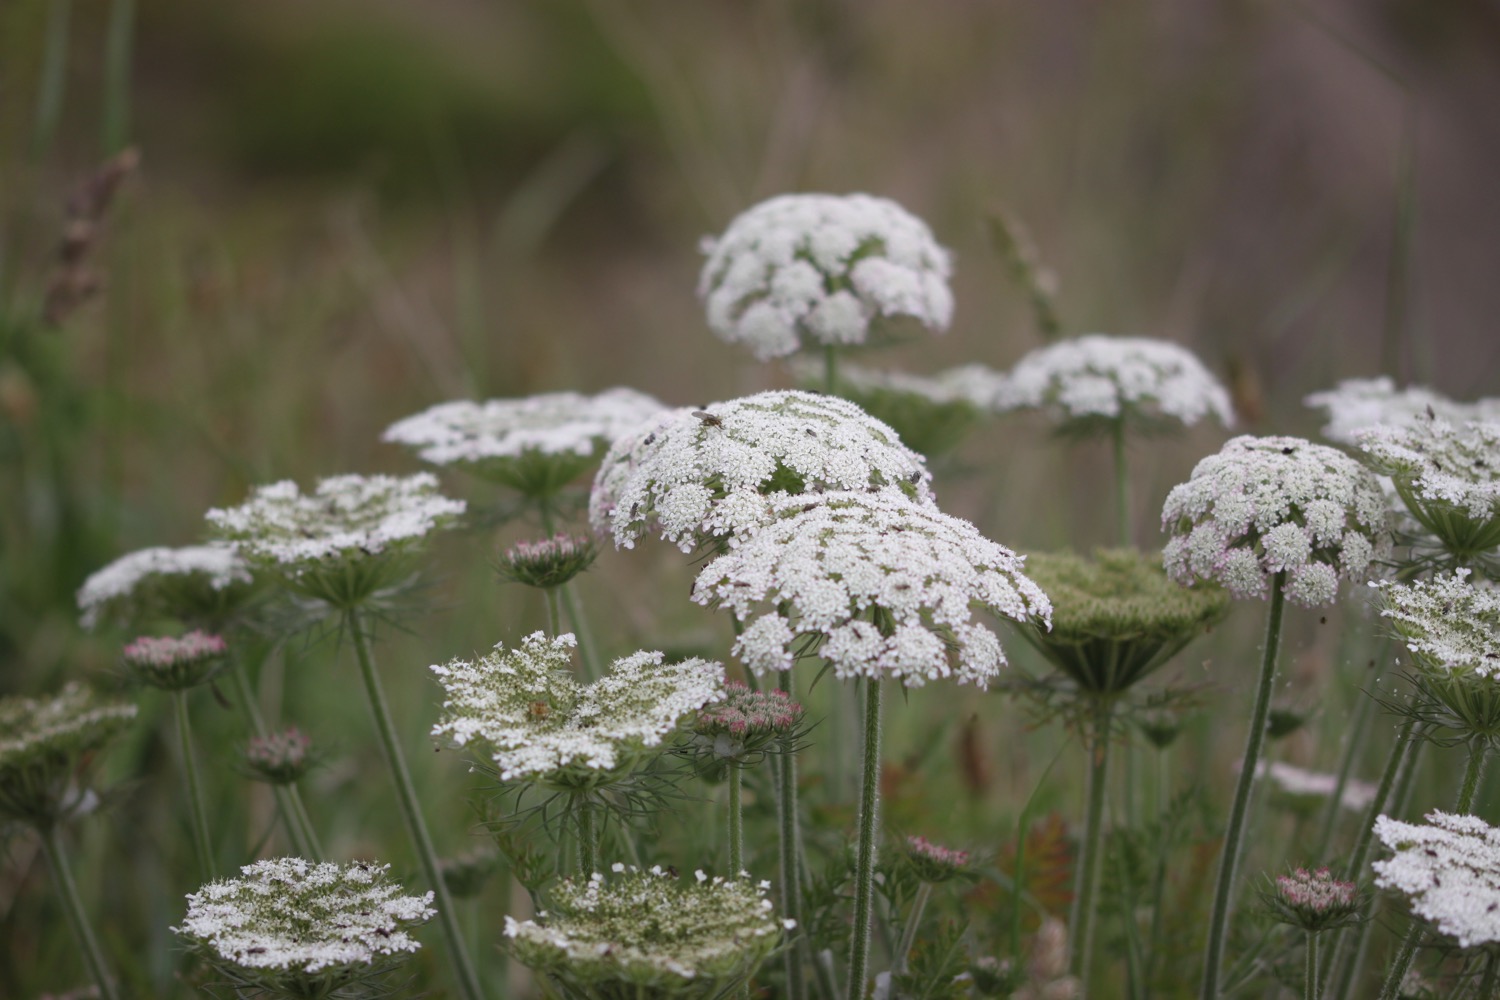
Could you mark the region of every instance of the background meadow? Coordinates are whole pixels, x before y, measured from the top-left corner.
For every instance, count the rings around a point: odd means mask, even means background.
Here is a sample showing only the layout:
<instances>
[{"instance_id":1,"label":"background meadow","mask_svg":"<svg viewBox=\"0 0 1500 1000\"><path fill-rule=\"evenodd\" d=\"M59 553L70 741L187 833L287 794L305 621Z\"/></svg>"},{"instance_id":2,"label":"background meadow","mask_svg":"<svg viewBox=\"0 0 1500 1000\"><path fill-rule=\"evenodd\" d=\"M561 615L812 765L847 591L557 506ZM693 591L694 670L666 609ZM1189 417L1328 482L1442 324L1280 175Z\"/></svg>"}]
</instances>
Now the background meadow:
<instances>
[{"instance_id":1,"label":"background meadow","mask_svg":"<svg viewBox=\"0 0 1500 1000\"><path fill-rule=\"evenodd\" d=\"M1387 374L1465 399L1499 394L1500 194L1491 180L1499 150L1500 20L1486 4L1227 2L902 3L891 0L748 4L475 2L203 5L175 0L9 0L0 11L0 695L52 691L70 678L118 689L121 633L81 631L73 595L87 575L128 550L199 541L205 508L238 503L253 484L346 472L415 472L416 459L378 438L391 422L446 399L633 386L673 405L702 404L794 382L708 334L697 297L698 241L754 202L783 191L869 191L904 203L955 253L956 318L950 331L868 360L923 373L974 360L1003 371L1044 340L986 225L998 209L1023 222L1053 275L1062 331L1140 334L1188 345L1233 391L1241 433L1316 435L1321 419L1300 400L1347 377ZM935 684L887 703L885 826L976 852L994 872L1014 872L1018 828L1029 830L1031 895L1065 916L1084 783L1078 739L1004 694ZM169 703L156 692L132 690L142 718L107 763L108 809L73 827L75 875L129 996L191 996L189 965L170 931L196 879L174 766ZM524 520L437 538L425 612L382 634L378 658L440 854L484 844L463 754L426 752L440 694L426 667L545 626L537 594L496 580L490 562L503 544L540 533ZM1234 777L1263 623L1259 605L1243 602L1156 681L1203 686L1182 736L1165 755L1136 740L1111 808L1132 820L1158 811L1162 779L1174 794L1198 788L1170 873L1182 967L1153 970L1159 996L1192 995L1222 815ZM1113 543L1108 445L1058 442L1040 419L991 417L933 472L942 508L1021 552ZM350 652L328 636L292 640L257 679L265 710L310 732L325 760L303 790L331 858L380 857L414 883L417 870L374 745ZM686 600L695 567L669 545L605 552L578 584L597 642L612 657L644 648L728 660L729 623ZM1269 751L1276 759L1331 771L1378 652L1362 608L1346 601L1328 612L1290 611L1277 702L1307 721ZM86 985L34 842L15 836L0 860L0 997L59 995ZM232 774L241 718L203 695L192 703L222 870L286 849L269 792ZM57 274L69 197L106 157L139 150L87 259L102 288L53 328L26 325ZM1228 435L1206 426L1130 447L1136 544L1158 548L1161 499ZM1324 814L1262 795L1245 875L1299 863ZM814 769L804 796L830 857L853 824L854 749L844 778ZM720 806L692 799L659 839L662 856L713 859ZM507 892L495 878L463 914L484 976L503 975L496 943ZM1012 912L998 880L932 904L1002 939ZM1430 751L1412 814L1452 798L1457 759ZM411 968L416 986L443 996L442 950L434 924ZM1114 997L1122 963L1117 921L1102 926L1097 995ZM443 489L486 509L502 499L490 486L450 474ZM770 789L750 785L749 822L772 822ZM1015 669L1042 669L1023 642L1008 638ZM1386 744L1374 738L1358 776L1375 778ZM840 689L797 692L824 716ZM1492 771L1474 810L1485 816L1500 780Z\"/></svg>"}]
</instances>

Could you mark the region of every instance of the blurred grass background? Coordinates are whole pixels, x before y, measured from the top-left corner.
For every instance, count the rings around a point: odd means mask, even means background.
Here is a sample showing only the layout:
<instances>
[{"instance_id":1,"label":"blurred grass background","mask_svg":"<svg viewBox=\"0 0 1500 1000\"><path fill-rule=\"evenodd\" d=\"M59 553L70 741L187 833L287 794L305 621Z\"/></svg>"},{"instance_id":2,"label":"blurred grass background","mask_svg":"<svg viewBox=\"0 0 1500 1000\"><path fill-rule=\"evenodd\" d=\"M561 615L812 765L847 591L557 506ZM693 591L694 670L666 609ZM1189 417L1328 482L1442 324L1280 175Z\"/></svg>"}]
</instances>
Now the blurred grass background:
<instances>
[{"instance_id":1,"label":"blurred grass background","mask_svg":"<svg viewBox=\"0 0 1500 1000\"><path fill-rule=\"evenodd\" d=\"M890 195L924 218L956 256L957 317L949 334L868 361L925 372L974 360L1002 369L1039 344L1025 300L986 241L986 213L1001 206L1023 219L1056 274L1064 328L1164 337L1191 345L1233 388L1248 432L1316 433L1301 396L1341 378L1385 372L1465 398L1499 393L1499 158L1500 14L1483 0L1022 2L854 0L744 4L538 0L204 4L181 0L6 0L0 9L0 456L5 478L0 563L0 693L44 691L75 675L108 681L120 636L80 636L71 595L89 572L136 547L197 541L205 507L236 502L257 481L415 467L377 437L390 422L442 399L629 385L686 405L790 383L707 334L695 294L699 239L760 198L795 189ZM998 850L1063 736L1023 729L1021 712L1003 700L932 688L892 711L890 760L918 760L927 777L890 808L913 829ZM146 725L113 770L135 783L106 821L84 825L83 881L127 976L165 996L177 965L169 936L189 871L165 731ZM984 428L938 481L943 505L1019 550L1110 542L1105 447L1060 447L1039 425L1011 419ZM494 585L470 538L443 541L435 611L379 651L441 843L450 852L468 843L467 778L452 755L418 754L436 709L425 665L516 637L545 620L531 595ZM313 812L334 855L373 854L412 867L345 663L326 645L294 650L261 678L266 705L334 743L333 764L314 778ZM673 550L648 546L602 558L582 594L610 653L657 646L725 656L728 625L685 601L691 571ZM104 157L130 143L143 163L121 192L98 255L103 292L55 331L27 326L52 267L69 193ZM1286 699L1321 712L1284 756L1331 768L1362 667L1339 644L1340 627L1299 612L1289 623ZM0 996L67 988L73 946L26 852L0 872L0 933L16 961L0 962ZM1132 447L1139 541L1154 546L1160 500L1223 436L1206 431ZM1177 668L1186 680L1214 682L1213 709L1238 704L1262 623L1247 606ZM219 785L226 869L257 841L270 806L230 780ZM1222 797L1239 743L1204 716L1181 758ZM198 729L223 774L239 722L204 697ZM1075 817L1082 781L1047 792L1049 805ZM474 483L451 480L452 491L492 503Z\"/></svg>"}]
</instances>

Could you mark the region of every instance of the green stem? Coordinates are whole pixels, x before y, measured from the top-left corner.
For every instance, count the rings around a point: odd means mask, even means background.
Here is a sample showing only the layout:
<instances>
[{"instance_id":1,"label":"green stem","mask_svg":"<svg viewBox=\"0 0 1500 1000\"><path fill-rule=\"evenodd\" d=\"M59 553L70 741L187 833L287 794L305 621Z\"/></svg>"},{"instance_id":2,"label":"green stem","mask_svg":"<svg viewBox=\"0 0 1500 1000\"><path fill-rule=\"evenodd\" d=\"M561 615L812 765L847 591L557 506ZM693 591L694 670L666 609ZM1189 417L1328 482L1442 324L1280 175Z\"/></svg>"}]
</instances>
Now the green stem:
<instances>
[{"instance_id":1,"label":"green stem","mask_svg":"<svg viewBox=\"0 0 1500 1000\"><path fill-rule=\"evenodd\" d=\"M106 961L86 917L76 886L68 867L66 856L58 828L54 824L38 830L44 853L54 881L63 899L65 913L98 987L101 1000L120 1000L115 983L108 973Z\"/></svg>"},{"instance_id":2,"label":"green stem","mask_svg":"<svg viewBox=\"0 0 1500 1000\"><path fill-rule=\"evenodd\" d=\"M1116 512L1120 543L1122 547L1129 548L1132 544L1130 504L1125 443L1125 426L1123 417L1112 422L1112 440L1116 487Z\"/></svg>"},{"instance_id":3,"label":"green stem","mask_svg":"<svg viewBox=\"0 0 1500 1000\"><path fill-rule=\"evenodd\" d=\"M921 881L911 911L896 953L894 972L900 974L906 971L910 954L920 927L921 919L932 893L932 883Z\"/></svg>"},{"instance_id":4,"label":"green stem","mask_svg":"<svg viewBox=\"0 0 1500 1000\"><path fill-rule=\"evenodd\" d=\"M194 848L198 863L201 882L206 884L213 879L214 869L212 848L200 779L192 746L191 731L186 690L173 691L173 699L180 750L189 799Z\"/></svg>"},{"instance_id":5,"label":"green stem","mask_svg":"<svg viewBox=\"0 0 1500 1000\"><path fill-rule=\"evenodd\" d=\"M824 393L828 395L835 395L837 381L837 348L832 345L826 345L824 349Z\"/></svg>"},{"instance_id":6,"label":"green stem","mask_svg":"<svg viewBox=\"0 0 1500 1000\"><path fill-rule=\"evenodd\" d=\"M559 607L559 599L556 587L543 588L548 617L548 629L551 636L555 637L561 634L561 617Z\"/></svg>"},{"instance_id":7,"label":"green stem","mask_svg":"<svg viewBox=\"0 0 1500 1000\"><path fill-rule=\"evenodd\" d=\"M1095 896L1101 870L1103 819L1106 802L1110 742L1109 729L1113 704L1109 698L1096 698L1094 702L1092 731L1085 747L1090 756L1085 833L1078 862L1070 924L1069 950L1073 973L1082 979L1085 994L1087 995L1096 905Z\"/></svg>"},{"instance_id":8,"label":"green stem","mask_svg":"<svg viewBox=\"0 0 1500 1000\"><path fill-rule=\"evenodd\" d=\"M580 796L575 804L577 809L579 829L579 842L578 846L580 875L586 879L593 874L600 871L598 818L593 805L586 796Z\"/></svg>"},{"instance_id":9,"label":"green stem","mask_svg":"<svg viewBox=\"0 0 1500 1000\"><path fill-rule=\"evenodd\" d=\"M1309 931L1306 936L1307 940L1305 952L1303 1000L1318 1000L1319 992L1318 947L1318 937L1316 933Z\"/></svg>"},{"instance_id":10,"label":"green stem","mask_svg":"<svg viewBox=\"0 0 1500 1000\"><path fill-rule=\"evenodd\" d=\"M1273 582L1263 658L1254 709L1221 857L1212 916L1208 933L1207 950L1201 994L1202 1000L1216 1000L1219 994L1220 978L1239 856L1253 786L1264 740L1276 670L1285 597L1284 593L1285 571L1276 574Z\"/></svg>"},{"instance_id":11,"label":"green stem","mask_svg":"<svg viewBox=\"0 0 1500 1000\"><path fill-rule=\"evenodd\" d=\"M731 762L728 771L729 819L729 878L735 878L744 869L743 846L742 785L742 772L740 767Z\"/></svg>"},{"instance_id":12,"label":"green stem","mask_svg":"<svg viewBox=\"0 0 1500 1000\"><path fill-rule=\"evenodd\" d=\"M796 755L783 747L783 752L777 755L780 770L778 803L780 846L780 867L779 874L783 916L796 921L797 925L791 932L791 945L784 950L788 1000L802 1000L806 997L803 961L807 938L801 915L799 811L797 796ZM780 688L791 694L793 690L790 670L780 672Z\"/></svg>"},{"instance_id":13,"label":"green stem","mask_svg":"<svg viewBox=\"0 0 1500 1000\"><path fill-rule=\"evenodd\" d=\"M321 861L324 855L313 825L295 785L272 785L272 789L284 827L298 855L308 860ZM228 672L235 687L240 704L255 735L264 738L268 731L257 700L252 690L242 662L237 657L232 660Z\"/></svg>"},{"instance_id":14,"label":"green stem","mask_svg":"<svg viewBox=\"0 0 1500 1000\"><path fill-rule=\"evenodd\" d=\"M128 145L130 128L130 80L132 51L134 42L135 12L134 0L111 0L105 45L103 113L105 155L112 155L124 149Z\"/></svg>"},{"instance_id":15,"label":"green stem","mask_svg":"<svg viewBox=\"0 0 1500 1000\"><path fill-rule=\"evenodd\" d=\"M852 1000L863 997L869 962L870 930L873 905L880 765L881 715L881 683L879 678L869 678L863 682L866 687L861 794L858 833L858 847L855 876L855 905L850 962L845 995Z\"/></svg>"},{"instance_id":16,"label":"green stem","mask_svg":"<svg viewBox=\"0 0 1500 1000\"><path fill-rule=\"evenodd\" d=\"M483 1000L484 994L467 952L457 914L440 871L438 861L419 803L371 655L358 611L351 608L345 612L346 626L351 637L382 749L396 786L399 804L427 880L435 898L435 906L447 940L451 959L460 989L467 1000Z\"/></svg>"},{"instance_id":17,"label":"green stem","mask_svg":"<svg viewBox=\"0 0 1500 1000\"><path fill-rule=\"evenodd\" d=\"M48 6L46 33L41 62L41 74L38 84L32 149L33 157L39 160L49 151L60 119L66 90L69 29L71 10L71 0L51 0Z\"/></svg>"},{"instance_id":18,"label":"green stem","mask_svg":"<svg viewBox=\"0 0 1500 1000\"><path fill-rule=\"evenodd\" d=\"M1319 859L1325 858L1331 843L1337 820L1343 808L1342 801L1356 759L1364 744L1364 738L1373 712L1374 698L1365 697L1360 701L1351 724L1346 745L1333 791L1325 807L1318 837L1316 850L1312 856Z\"/></svg>"},{"instance_id":19,"label":"green stem","mask_svg":"<svg viewBox=\"0 0 1500 1000\"><path fill-rule=\"evenodd\" d=\"M591 681L603 676L603 667L573 582L570 582L559 587L564 606L580 650L580 657L584 667L585 679Z\"/></svg>"},{"instance_id":20,"label":"green stem","mask_svg":"<svg viewBox=\"0 0 1500 1000\"><path fill-rule=\"evenodd\" d=\"M1460 815L1467 815L1471 813L1473 802L1483 770L1486 758L1485 745L1482 739L1472 739L1469 744L1469 760L1454 812Z\"/></svg>"}]
</instances>

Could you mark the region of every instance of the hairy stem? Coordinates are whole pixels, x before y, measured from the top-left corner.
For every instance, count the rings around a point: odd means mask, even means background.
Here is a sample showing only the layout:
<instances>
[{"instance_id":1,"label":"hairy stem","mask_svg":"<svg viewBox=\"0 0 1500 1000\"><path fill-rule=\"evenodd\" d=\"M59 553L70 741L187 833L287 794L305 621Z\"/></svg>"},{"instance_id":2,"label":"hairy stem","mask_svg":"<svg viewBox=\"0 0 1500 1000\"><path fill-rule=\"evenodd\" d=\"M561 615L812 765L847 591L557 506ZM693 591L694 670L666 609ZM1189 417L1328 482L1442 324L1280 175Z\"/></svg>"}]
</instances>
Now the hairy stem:
<instances>
[{"instance_id":1,"label":"hairy stem","mask_svg":"<svg viewBox=\"0 0 1500 1000\"><path fill-rule=\"evenodd\" d=\"M780 867L779 874L783 913L785 917L797 921L797 925L790 933L792 941L784 953L788 1000L802 1000L806 997L803 961L807 938L802 918L800 876L801 869L796 757L789 749L777 755L779 766L778 810L780 845ZM793 692L791 671L780 671L780 687L789 693Z\"/></svg>"},{"instance_id":2,"label":"hairy stem","mask_svg":"<svg viewBox=\"0 0 1500 1000\"><path fill-rule=\"evenodd\" d=\"M105 959L86 917L75 883L71 875L58 828L54 824L38 830L44 853L54 881L62 897L66 915L81 948L87 965L97 984L101 1000L120 1000L114 980L110 977Z\"/></svg>"},{"instance_id":3,"label":"hairy stem","mask_svg":"<svg viewBox=\"0 0 1500 1000\"><path fill-rule=\"evenodd\" d=\"M352 640L382 749L396 786L399 804L426 878L435 897L435 906L447 940L450 956L461 992L469 1000L483 1000L484 994L468 954L464 939L451 898L441 874L435 850L432 843L371 655L364 629L357 610L351 609L345 612L346 626Z\"/></svg>"},{"instance_id":4,"label":"hairy stem","mask_svg":"<svg viewBox=\"0 0 1500 1000\"><path fill-rule=\"evenodd\" d=\"M559 598L556 587L543 588L548 618L548 629L551 636L555 637L561 634L561 616L559 608Z\"/></svg>"},{"instance_id":5,"label":"hairy stem","mask_svg":"<svg viewBox=\"0 0 1500 1000\"><path fill-rule=\"evenodd\" d=\"M1202 1000L1216 1000L1219 994L1221 973L1240 851L1248 813L1248 808L1263 744L1276 670L1285 597L1284 593L1285 571L1276 574L1273 583L1264 649L1257 694L1221 857L1212 916L1208 932L1207 949L1201 995Z\"/></svg>"},{"instance_id":6,"label":"hairy stem","mask_svg":"<svg viewBox=\"0 0 1500 1000\"><path fill-rule=\"evenodd\" d=\"M576 638L584 670L585 680L592 681L601 677L604 671L597 647L590 631L574 583L570 581L559 588L563 605Z\"/></svg>"},{"instance_id":7,"label":"hairy stem","mask_svg":"<svg viewBox=\"0 0 1500 1000\"><path fill-rule=\"evenodd\" d=\"M881 716L881 683L878 677L864 680L866 686L861 794L858 833L858 846L855 877L855 905L850 962L845 994L849 998L863 997L869 962L870 929L873 906L880 764Z\"/></svg>"},{"instance_id":8,"label":"hairy stem","mask_svg":"<svg viewBox=\"0 0 1500 1000\"><path fill-rule=\"evenodd\" d=\"M1102 865L1103 818L1106 802L1110 741L1110 720L1113 704L1109 698L1096 698L1093 705L1092 731L1085 747L1090 756L1090 764L1084 838L1077 864L1074 899L1070 916L1070 936L1069 949L1073 972L1082 979L1085 993L1087 992L1096 910L1095 896Z\"/></svg>"},{"instance_id":9,"label":"hairy stem","mask_svg":"<svg viewBox=\"0 0 1500 1000\"><path fill-rule=\"evenodd\" d=\"M1114 463L1116 494L1116 513L1120 546L1128 548L1132 546L1132 541L1128 476L1125 442L1125 427L1123 415L1112 423L1112 443Z\"/></svg>"},{"instance_id":10,"label":"hairy stem","mask_svg":"<svg viewBox=\"0 0 1500 1000\"><path fill-rule=\"evenodd\" d=\"M744 868L743 845L742 789L742 775L741 768L732 763L728 769L729 820L729 876L734 879Z\"/></svg>"},{"instance_id":11,"label":"hairy stem","mask_svg":"<svg viewBox=\"0 0 1500 1000\"><path fill-rule=\"evenodd\" d=\"M1319 993L1318 950L1318 935L1314 932L1309 931L1306 935L1303 994L1304 1000L1318 1000Z\"/></svg>"},{"instance_id":12,"label":"hairy stem","mask_svg":"<svg viewBox=\"0 0 1500 1000\"><path fill-rule=\"evenodd\" d=\"M600 844L598 820L594 806L586 796L580 796L576 804L579 828L578 847L580 875L586 879L593 874L601 870L599 854Z\"/></svg>"},{"instance_id":13,"label":"hairy stem","mask_svg":"<svg viewBox=\"0 0 1500 1000\"><path fill-rule=\"evenodd\" d=\"M214 872L213 855L200 779L192 746L191 730L186 690L173 691L174 710L180 750L190 805L192 834L201 882L206 883L213 879Z\"/></svg>"}]
</instances>

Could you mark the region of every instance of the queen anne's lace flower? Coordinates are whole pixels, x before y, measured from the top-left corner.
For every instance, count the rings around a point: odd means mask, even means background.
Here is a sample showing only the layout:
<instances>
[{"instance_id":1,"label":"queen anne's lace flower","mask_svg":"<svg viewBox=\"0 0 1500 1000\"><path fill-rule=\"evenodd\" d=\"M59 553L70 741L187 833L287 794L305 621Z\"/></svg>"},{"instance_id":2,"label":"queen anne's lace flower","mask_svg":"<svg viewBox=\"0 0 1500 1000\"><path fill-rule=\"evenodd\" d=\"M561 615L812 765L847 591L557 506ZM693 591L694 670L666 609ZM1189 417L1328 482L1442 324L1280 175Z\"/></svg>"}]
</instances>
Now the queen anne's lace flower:
<instances>
[{"instance_id":1,"label":"queen anne's lace flower","mask_svg":"<svg viewBox=\"0 0 1500 1000\"><path fill-rule=\"evenodd\" d=\"M1374 833L1393 854L1391 858L1373 863L1377 886L1398 891L1408 898L1413 912L1436 925L1441 932L1456 939L1462 949L1500 942L1500 831L1474 816L1434 811L1426 815L1427 824L1409 824L1383 815L1377 818Z\"/></svg>"},{"instance_id":2,"label":"queen anne's lace flower","mask_svg":"<svg viewBox=\"0 0 1500 1000\"><path fill-rule=\"evenodd\" d=\"M1327 800L1338 790L1339 775L1330 773L1313 771L1282 761L1267 761L1263 759L1256 765L1257 778L1268 778L1277 791L1294 800L1312 799ZM1339 801L1340 808L1355 812L1366 810L1377 794L1377 788L1371 783L1350 778L1346 780Z\"/></svg>"},{"instance_id":3,"label":"queen anne's lace flower","mask_svg":"<svg viewBox=\"0 0 1500 1000\"><path fill-rule=\"evenodd\" d=\"M566 881L553 891L553 902L544 916L522 922L506 916L504 932L513 955L523 964L586 996L721 997L737 982L747 980L794 922L777 919L766 893L769 882L755 882L747 876L727 879L696 872L691 884L655 869L645 872L616 863L611 879L597 873L586 881Z\"/></svg>"},{"instance_id":4,"label":"queen anne's lace flower","mask_svg":"<svg viewBox=\"0 0 1500 1000\"><path fill-rule=\"evenodd\" d=\"M843 399L798 391L773 391L711 405L704 410L674 410L639 428L636 434L617 443L604 460L591 497L590 519L598 532L612 531L617 546L631 548L638 537L653 529L687 553L696 546L758 527L771 516L769 497L835 490L870 490L894 487L916 499L928 501L930 476L921 456L904 446L894 430Z\"/></svg>"},{"instance_id":5,"label":"queen anne's lace flower","mask_svg":"<svg viewBox=\"0 0 1500 1000\"><path fill-rule=\"evenodd\" d=\"M719 663L693 659L668 665L661 652L639 652L618 660L604 677L587 686L576 681L569 668L576 639L569 633L551 639L537 631L524 639L520 648L507 650L499 643L491 653L474 661L455 660L431 667L445 690L444 715L431 732L461 747L475 741L486 745L502 780L534 779L560 786L600 783L627 771L645 748L656 747L686 715L724 697L723 667Z\"/></svg>"},{"instance_id":6,"label":"queen anne's lace flower","mask_svg":"<svg viewBox=\"0 0 1500 1000\"><path fill-rule=\"evenodd\" d=\"M495 399L484 402L456 401L440 404L393 424L384 433L383 440L412 447L424 461L441 466L457 466L531 494L553 492L583 472L607 446L664 407L658 400L630 388L613 388L592 397L573 392L548 393L515 399Z\"/></svg>"},{"instance_id":7,"label":"queen anne's lace flower","mask_svg":"<svg viewBox=\"0 0 1500 1000\"><path fill-rule=\"evenodd\" d=\"M405 552L433 531L450 525L465 511L465 502L440 495L436 477L428 472L405 477L345 475L321 479L312 494L302 494L294 481L284 481L256 488L247 502L238 507L208 510L206 517L217 532L253 562L266 564L293 576L331 564Z\"/></svg>"},{"instance_id":8,"label":"queen anne's lace flower","mask_svg":"<svg viewBox=\"0 0 1500 1000\"><path fill-rule=\"evenodd\" d=\"M167 690L184 690L206 682L227 662L228 647L222 637L196 630L179 637L140 637L125 647L122 656L126 671L138 681Z\"/></svg>"},{"instance_id":9,"label":"queen anne's lace flower","mask_svg":"<svg viewBox=\"0 0 1500 1000\"><path fill-rule=\"evenodd\" d=\"M1219 582L1235 597L1264 597L1274 574L1287 573L1286 598L1307 607L1333 602L1341 579L1365 580L1374 561L1385 556L1390 546L1385 499L1372 475L1344 453L1296 438L1241 436L1228 441L1220 452L1198 462L1189 481L1172 488L1164 505L1162 527L1173 535L1162 554L1167 573L1184 586L1206 579Z\"/></svg>"},{"instance_id":10,"label":"queen anne's lace flower","mask_svg":"<svg viewBox=\"0 0 1500 1000\"><path fill-rule=\"evenodd\" d=\"M310 862L298 857L258 861L241 869L242 878L213 881L187 896L188 910L180 926L171 928L197 953L237 983L290 996L316 996L387 970L421 947L408 931L433 917L432 892L420 896L402 895L402 887L388 876L389 866L360 861L344 865Z\"/></svg>"},{"instance_id":11,"label":"queen anne's lace flower","mask_svg":"<svg viewBox=\"0 0 1500 1000\"><path fill-rule=\"evenodd\" d=\"M44 700L17 696L0 699L0 819L49 823L67 810L70 786L79 768L97 751L124 729L137 715L136 705L102 700L82 686L71 682L55 696Z\"/></svg>"},{"instance_id":12,"label":"queen anne's lace flower","mask_svg":"<svg viewBox=\"0 0 1500 1000\"><path fill-rule=\"evenodd\" d=\"M968 852L936 844L921 836L907 836L905 857L921 881L937 884L951 880L965 873L970 863L970 856Z\"/></svg>"},{"instance_id":13,"label":"queen anne's lace flower","mask_svg":"<svg viewBox=\"0 0 1500 1000\"><path fill-rule=\"evenodd\" d=\"M91 575L76 594L83 628L90 630L109 617L130 622L153 615L188 616L229 604L253 583L249 567L231 546L220 545L175 548L157 547L131 552Z\"/></svg>"},{"instance_id":14,"label":"queen anne's lace flower","mask_svg":"<svg viewBox=\"0 0 1500 1000\"><path fill-rule=\"evenodd\" d=\"M592 565L597 555L598 545L591 536L557 533L553 537L536 541L521 541L504 551L497 563L497 571L503 579L542 589L549 589L563 585Z\"/></svg>"},{"instance_id":15,"label":"queen anne's lace flower","mask_svg":"<svg viewBox=\"0 0 1500 1000\"><path fill-rule=\"evenodd\" d=\"M1401 427L1413 425L1421 417L1431 415L1457 423L1471 420L1500 419L1500 399L1486 399L1471 403L1458 402L1424 387L1413 386L1397 390L1391 378L1383 376L1371 379L1350 379L1342 381L1333 389L1311 394L1305 398L1306 405L1324 410L1329 421L1322 430L1324 437L1339 444L1351 445L1355 442L1357 432L1378 425Z\"/></svg>"},{"instance_id":16,"label":"queen anne's lace flower","mask_svg":"<svg viewBox=\"0 0 1500 1000\"><path fill-rule=\"evenodd\" d=\"M1278 876L1275 881L1276 893L1270 900L1273 912L1280 920L1313 934L1349 924L1356 917L1363 902L1357 884L1336 879L1327 867L1311 870L1298 868L1286 875Z\"/></svg>"},{"instance_id":17,"label":"queen anne's lace flower","mask_svg":"<svg viewBox=\"0 0 1500 1000\"><path fill-rule=\"evenodd\" d=\"M280 731L253 737L249 740L244 753L245 765L253 777L274 784L292 784L301 779L315 761L310 737L293 726Z\"/></svg>"},{"instance_id":18,"label":"queen anne's lace flower","mask_svg":"<svg viewBox=\"0 0 1500 1000\"><path fill-rule=\"evenodd\" d=\"M954 304L947 282L952 269L948 252L936 243L927 225L891 200L867 195L794 194L772 198L739 215L720 238L703 243L708 256L697 289L706 304L709 326L725 342L746 344L760 361L788 355L805 346L849 345L867 342L873 321L881 317L909 316L936 333L948 328Z\"/></svg>"},{"instance_id":19,"label":"queen anne's lace flower","mask_svg":"<svg viewBox=\"0 0 1500 1000\"><path fill-rule=\"evenodd\" d=\"M891 676L913 686L945 677L985 685L1006 661L995 633L972 619L970 610L979 605L1013 621L1050 620L1051 608L1046 595L1022 573L1024 558L982 536L972 524L887 491L879 493L832 493L811 504L801 497L778 497L769 504L778 519L738 540L732 550L707 564L696 581L693 600L728 608L747 624L733 650L757 674L791 668L798 636L812 636L839 678Z\"/></svg>"},{"instance_id":20,"label":"queen anne's lace flower","mask_svg":"<svg viewBox=\"0 0 1500 1000\"><path fill-rule=\"evenodd\" d=\"M996 395L1000 409L1043 409L1061 424L1099 418L1107 420L1156 420L1165 417L1190 426L1211 415L1227 426L1233 422L1233 413L1227 392L1190 351L1171 342L1146 338L1093 335L1065 340L1031 352L1017 364Z\"/></svg>"},{"instance_id":21,"label":"queen anne's lace flower","mask_svg":"<svg viewBox=\"0 0 1500 1000\"><path fill-rule=\"evenodd\" d=\"M1500 677L1500 593L1491 584L1477 585L1469 581L1467 571L1460 570L1451 575L1404 584L1387 582L1381 588L1384 607L1381 613L1392 625L1419 662L1428 669L1457 674L1476 674L1482 677Z\"/></svg>"}]
</instances>

